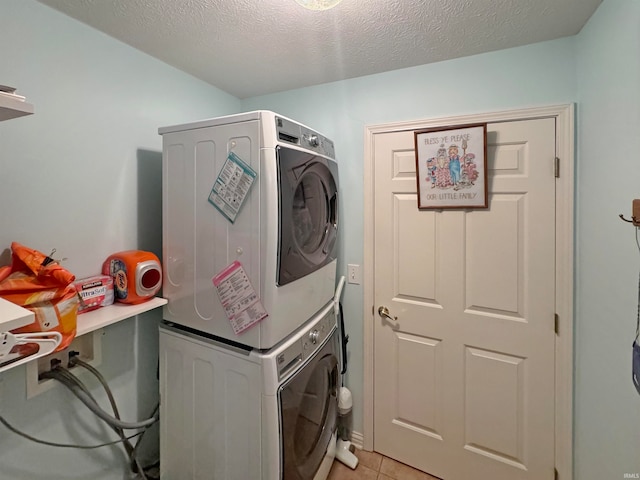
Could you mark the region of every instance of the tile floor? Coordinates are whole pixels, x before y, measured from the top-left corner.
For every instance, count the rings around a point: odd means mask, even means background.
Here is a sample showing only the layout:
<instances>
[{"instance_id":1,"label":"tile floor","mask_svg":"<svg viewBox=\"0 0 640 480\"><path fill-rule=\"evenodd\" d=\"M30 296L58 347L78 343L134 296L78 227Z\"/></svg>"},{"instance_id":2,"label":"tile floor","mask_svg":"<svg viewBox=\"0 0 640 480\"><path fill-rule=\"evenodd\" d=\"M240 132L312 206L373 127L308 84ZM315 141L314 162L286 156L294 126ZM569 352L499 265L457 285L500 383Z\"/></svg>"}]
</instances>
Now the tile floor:
<instances>
[{"instance_id":1,"label":"tile floor","mask_svg":"<svg viewBox=\"0 0 640 480\"><path fill-rule=\"evenodd\" d=\"M359 460L357 468L353 470L335 459L327 480L439 480L439 479L421 471L415 469L375 452L367 452L356 448L355 453Z\"/></svg>"}]
</instances>

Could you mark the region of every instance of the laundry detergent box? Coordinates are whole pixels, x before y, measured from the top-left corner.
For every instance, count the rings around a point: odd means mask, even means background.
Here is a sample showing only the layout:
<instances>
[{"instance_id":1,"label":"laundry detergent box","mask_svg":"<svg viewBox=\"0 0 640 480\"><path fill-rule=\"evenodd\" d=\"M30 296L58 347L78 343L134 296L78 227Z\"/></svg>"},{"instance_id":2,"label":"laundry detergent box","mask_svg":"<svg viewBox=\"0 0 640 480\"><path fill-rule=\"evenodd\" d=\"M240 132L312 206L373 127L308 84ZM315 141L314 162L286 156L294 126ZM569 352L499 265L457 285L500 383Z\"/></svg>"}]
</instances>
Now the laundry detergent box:
<instances>
[{"instance_id":1,"label":"laundry detergent box","mask_svg":"<svg viewBox=\"0 0 640 480\"><path fill-rule=\"evenodd\" d=\"M97 275L74 281L74 285L82 301L80 303L78 310L78 314L89 312L103 306L107 306L114 303L114 294L113 277L106 275Z\"/></svg>"}]
</instances>

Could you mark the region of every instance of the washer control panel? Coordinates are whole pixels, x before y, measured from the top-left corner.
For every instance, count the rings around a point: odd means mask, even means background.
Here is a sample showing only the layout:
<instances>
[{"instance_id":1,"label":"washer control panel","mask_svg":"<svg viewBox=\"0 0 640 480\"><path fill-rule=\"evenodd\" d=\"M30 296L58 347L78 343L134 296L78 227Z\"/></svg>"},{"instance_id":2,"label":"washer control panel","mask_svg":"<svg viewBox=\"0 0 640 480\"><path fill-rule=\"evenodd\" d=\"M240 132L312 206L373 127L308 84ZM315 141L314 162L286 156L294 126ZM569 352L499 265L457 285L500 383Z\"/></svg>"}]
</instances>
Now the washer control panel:
<instances>
[{"instance_id":1,"label":"washer control panel","mask_svg":"<svg viewBox=\"0 0 640 480\"><path fill-rule=\"evenodd\" d=\"M302 125L282 117L276 117L276 129L279 141L300 146L307 149L329 157L335 160L335 148L333 142L329 139L318 133Z\"/></svg>"},{"instance_id":2,"label":"washer control panel","mask_svg":"<svg viewBox=\"0 0 640 480\"><path fill-rule=\"evenodd\" d=\"M277 355L276 359L279 381L316 352L320 348L322 347L325 341L333 332L337 325L334 311L331 309L327 314L314 323L308 326L297 335L297 339L290 344L287 348Z\"/></svg>"}]
</instances>

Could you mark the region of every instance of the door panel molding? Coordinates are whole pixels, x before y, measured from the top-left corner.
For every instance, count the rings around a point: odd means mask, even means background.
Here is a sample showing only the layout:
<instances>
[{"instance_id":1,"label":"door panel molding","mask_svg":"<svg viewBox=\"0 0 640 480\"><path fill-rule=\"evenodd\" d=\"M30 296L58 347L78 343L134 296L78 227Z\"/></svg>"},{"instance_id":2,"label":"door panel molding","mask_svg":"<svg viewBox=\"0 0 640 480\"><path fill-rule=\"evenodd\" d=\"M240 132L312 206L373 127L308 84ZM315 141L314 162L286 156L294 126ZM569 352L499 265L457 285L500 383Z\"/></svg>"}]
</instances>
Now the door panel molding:
<instances>
[{"instance_id":1,"label":"door panel molding","mask_svg":"<svg viewBox=\"0 0 640 480\"><path fill-rule=\"evenodd\" d=\"M378 134L416 130L450 125L480 123L496 123L545 118L554 118L556 122L556 151L560 160L560 173L555 185L556 199L556 272L556 290L555 311L560 319L556 344L555 385L555 459L558 478L568 480L573 477L573 335L573 275L574 253L573 235L574 229L574 148L575 130L574 126L575 110L574 103L533 108L483 113L479 114L365 126L364 159L364 265L374 265L374 140ZM373 268L365 269L364 288L364 312L363 333L364 345L363 436L362 445L365 450L373 450L374 411L373 406L374 391L373 378L373 337L374 313ZM504 165L506 169L522 167L517 164L517 155L514 150L514 165Z\"/></svg>"}]
</instances>

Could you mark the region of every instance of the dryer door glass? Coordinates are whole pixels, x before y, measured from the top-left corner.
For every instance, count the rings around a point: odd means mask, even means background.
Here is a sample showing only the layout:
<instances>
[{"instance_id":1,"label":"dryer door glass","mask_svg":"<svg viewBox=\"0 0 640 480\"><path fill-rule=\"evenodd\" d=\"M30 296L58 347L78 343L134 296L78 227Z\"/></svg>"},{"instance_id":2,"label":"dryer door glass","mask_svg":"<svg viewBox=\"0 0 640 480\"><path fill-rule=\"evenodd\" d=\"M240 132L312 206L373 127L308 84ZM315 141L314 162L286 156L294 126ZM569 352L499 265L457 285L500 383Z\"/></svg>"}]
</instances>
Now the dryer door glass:
<instances>
[{"instance_id":1,"label":"dryer door glass","mask_svg":"<svg viewBox=\"0 0 640 480\"><path fill-rule=\"evenodd\" d=\"M315 271L336 258L338 222L337 217L338 202L337 187L337 165L331 160L301 151L279 146L277 150L279 180L279 219L280 223L279 236L279 264L277 281L279 285L284 285Z\"/></svg>"},{"instance_id":2,"label":"dryer door glass","mask_svg":"<svg viewBox=\"0 0 640 480\"><path fill-rule=\"evenodd\" d=\"M293 239L296 246L301 250L303 254L312 255L318 251L325 239L327 225L329 221L329 207L328 197L322 177L315 171L309 171L301 177L294 193L292 208Z\"/></svg>"},{"instance_id":3,"label":"dryer door glass","mask_svg":"<svg viewBox=\"0 0 640 480\"><path fill-rule=\"evenodd\" d=\"M326 453L337 423L337 389L338 373L337 360L334 352L317 356L313 362L304 367L286 384L282 386L279 393L282 433L283 478L289 480L305 480L312 479L317 471Z\"/></svg>"}]
</instances>

